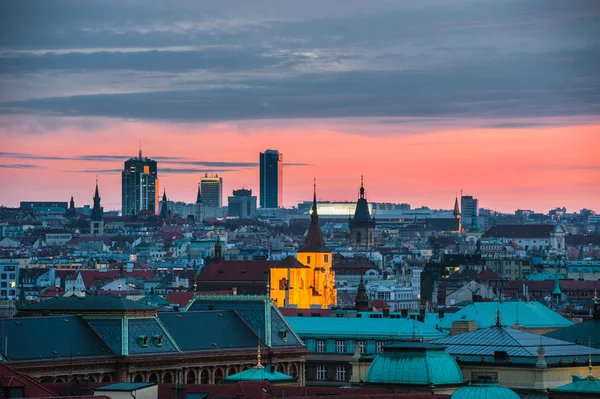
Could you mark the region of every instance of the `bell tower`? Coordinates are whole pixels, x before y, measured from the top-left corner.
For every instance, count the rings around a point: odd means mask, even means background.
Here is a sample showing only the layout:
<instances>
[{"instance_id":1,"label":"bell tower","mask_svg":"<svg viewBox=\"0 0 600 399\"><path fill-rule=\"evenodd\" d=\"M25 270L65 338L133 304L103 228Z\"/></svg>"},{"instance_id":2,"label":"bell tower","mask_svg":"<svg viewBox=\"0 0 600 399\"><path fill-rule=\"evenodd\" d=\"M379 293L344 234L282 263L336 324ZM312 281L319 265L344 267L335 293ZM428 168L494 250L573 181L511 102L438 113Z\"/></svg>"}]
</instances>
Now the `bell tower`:
<instances>
[{"instance_id":1,"label":"bell tower","mask_svg":"<svg viewBox=\"0 0 600 399\"><path fill-rule=\"evenodd\" d=\"M373 247L374 243L375 220L370 214L367 201L365 197L365 192L363 178L361 175L361 185L359 191L359 198L356 205L354 216L349 219L350 237L350 246L354 249L361 251L365 251Z\"/></svg>"}]
</instances>

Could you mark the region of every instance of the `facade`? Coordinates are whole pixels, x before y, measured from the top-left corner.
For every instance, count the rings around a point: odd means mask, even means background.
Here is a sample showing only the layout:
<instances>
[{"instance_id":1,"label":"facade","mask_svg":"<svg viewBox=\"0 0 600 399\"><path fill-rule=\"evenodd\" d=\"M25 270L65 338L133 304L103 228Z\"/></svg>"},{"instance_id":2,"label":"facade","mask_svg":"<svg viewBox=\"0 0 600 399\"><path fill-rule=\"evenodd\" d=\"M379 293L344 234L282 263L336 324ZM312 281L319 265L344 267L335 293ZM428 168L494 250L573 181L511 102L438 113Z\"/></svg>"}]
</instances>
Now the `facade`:
<instances>
[{"instance_id":1,"label":"facade","mask_svg":"<svg viewBox=\"0 0 600 399\"><path fill-rule=\"evenodd\" d=\"M217 175L213 176L206 175L200 179L200 188L204 207L221 208L222 206L222 191L223 179Z\"/></svg>"},{"instance_id":2,"label":"facade","mask_svg":"<svg viewBox=\"0 0 600 399\"><path fill-rule=\"evenodd\" d=\"M9 346L2 346L2 362L43 382L62 383L73 380L86 380L92 382L110 382L212 384L221 382L226 377L256 366L257 343L260 344L265 364L274 365L302 383L306 349L267 297L221 296L195 296L185 312L156 312L156 308L116 296L58 297L23 307L14 322L5 323L4 333ZM48 331L53 331L53 338L48 341ZM216 325L220 328L205 328Z\"/></svg>"},{"instance_id":3,"label":"facade","mask_svg":"<svg viewBox=\"0 0 600 399\"><path fill-rule=\"evenodd\" d=\"M418 337L426 341L446 336L446 334L427 324L408 318L372 318L365 314L361 314L362 317L317 317L297 316L285 317L291 327L305 343L309 352L306 361L306 385L328 385L333 386L346 385L351 382L358 383L366 381L366 371L370 362L374 356L383 351L384 346L414 339ZM361 363L364 367L354 368L353 362Z\"/></svg>"},{"instance_id":4,"label":"facade","mask_svg":"<svg viewBox=\"0 0 600 399\"><path fill-rule=\"evenodd\" d=\"M19 262L3 259L0 262L0 299L13 299L17 298L18 292L17 290L19 282Z\"/></svg>"},{"instance_id":5,"label":"facade","mask_svg":"<svg viewBox=\"0 0 600 399\"><path fill-rule=\"evenodd\" d=\"M124 169L122 172L122 215L135 215L144 210L150 211L152 214L156 214L158 210L157 206L159 201L159 181L157 173L157 162L149 158L142 156L142 152L140 149L138 158L132 158L124 162Z\"/></svg>"},{"instance_id":6,"label":"facade","mask_svg":"<svg viewBox=\"0 0 600 399\"><path fill-rule=\"evenodd\" d=\"M104 233L103 209L100 203L101 199L99 193L98 187L98 183L96 180L96 185L95 192L93 200L93 207L92 212L90 218L90 234L95 235L103 235Z\"/></svg>"},{"instance_id":7,"label":"facade","mask_svg":"<svg viewBox=\"0 0 600 399\"><path fill-rule=\"evenodd\" d=\"M479 212L478 204L478 200L472 196L461 195L461 222L463 227L468 228L473 225L473 219L477 219Z\"/></svg>"},{"instance_id":8,"label":"facade","mask_svg":"<svg viewBox=\"0 0 600 399\"><path fill-rule=\"evenodd\" d=\"M257 200L256 196L252 196L252 190L244 189L238 190L233 190L233 196L228 196L228 216L237 217L241 219L247 219L255 216L257 207Z\"/></svg>"},{"instance_id":9,"label":"facade","mask_svg":"<svg viewBox=\"0 0 600 399\"><path fill-rule=\"evenodd\" d=\"M283 155L276 150L267 150L263 153L260 153L260 208L281 208L283 205Z\"/></svg>"},{"instance_id":10,"label":"facade","mask_svg":"<svg viewBox=\"0 0 600 399\"><path fill-rule=\"evenodd\" d=\"M359 198L356 205L354 216L349 220L350 238L350 246L354 249L361 251L365 251L368 249L373 247L374 241L375 219L370 215L367 201L365 197L365 191L362 176L361 177L361 186L359 190Z\"/></svg>"}]
</instances>

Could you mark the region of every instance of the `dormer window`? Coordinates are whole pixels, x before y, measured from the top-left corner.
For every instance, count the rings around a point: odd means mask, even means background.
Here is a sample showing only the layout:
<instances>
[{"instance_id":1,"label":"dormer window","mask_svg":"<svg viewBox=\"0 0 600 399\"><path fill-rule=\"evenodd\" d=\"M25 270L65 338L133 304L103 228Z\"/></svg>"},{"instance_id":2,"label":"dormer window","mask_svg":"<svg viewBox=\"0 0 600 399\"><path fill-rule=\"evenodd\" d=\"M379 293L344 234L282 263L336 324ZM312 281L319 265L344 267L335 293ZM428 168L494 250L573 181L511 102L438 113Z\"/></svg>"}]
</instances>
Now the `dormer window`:
<instances>
[{"instance_id":1,"label":"dormer window","mask_svg":"<svg viewBox=\"0 0 600 399\"><path fill-rule=\"evenodd\" d=\"M139 337L138 335L138 340L139 344L143 347L147 347L148 343L148 336L144 335L140 335Z\"/></svg>"},{"instance_id":2,"label":"dormer window","mask_svg":"<svg viewBox=\"0 0 600 399\"><path fill-rule=\"evenodd\" d=\"M161 347L163 342L163 335L161 334L155 334L157 335L153 335L153 340L156 346Z\"/></svg>"},{"instance_id":3,"label":"dormer window","mask_svg":"<svg viewBox=\"0 0 600 399\"><path fill-rule=\"evenodd\" d=\"M280 329L279 331L280 335L282 338L283 342L287 342L288 336L288 330L286 329Z\"/></svg>"}]
</instances>

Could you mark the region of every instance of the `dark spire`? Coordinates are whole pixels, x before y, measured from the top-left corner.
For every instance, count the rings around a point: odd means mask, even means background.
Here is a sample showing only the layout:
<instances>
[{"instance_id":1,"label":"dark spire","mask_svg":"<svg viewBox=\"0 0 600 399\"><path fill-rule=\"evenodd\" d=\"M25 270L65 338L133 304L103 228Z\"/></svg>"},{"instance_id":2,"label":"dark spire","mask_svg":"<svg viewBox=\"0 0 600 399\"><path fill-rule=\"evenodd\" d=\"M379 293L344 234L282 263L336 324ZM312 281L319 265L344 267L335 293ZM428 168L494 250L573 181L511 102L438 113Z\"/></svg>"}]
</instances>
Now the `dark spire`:
<instances>
[{"instance_id":1,"label":"dark spire","mask_svg":"<svg viewBox=\"0 0 600 399\"><path fill-rule=\"evenodd\" d=\"M453 213L453 218L461 218L459 205L458 198L456 195L455 201Z\"/></svg>"},{"instance_id":2,"label":"dark spire","mask_svg":"<svg viewBox=\"0 0 600 399\"><path fill-rule=\"evenodd\" d=\"M77 216L77 212L75 209L75 207L73 195L71 195L71 197L68 210L66 211L64 216L71 219L75 219Z\"/></svg>"},{"instance_id":3,"label":"dark spire","mask_svg":"<svg viewBox=\"0 0 600 399\"><path fill-rule=\"evenodd\" d=\"M196 204L199 204L203 202L202 199L201 190L200 185L198 185L198 189L197 194Z\"/></svg>"},{"instance_id":4,"label":"dark spire","mask_svg":"<svg viewBox=\"0 0 600 399\"><path fill-rule=\"evenodd\" d=\"M365 312L369 311L369 301L365 285L363 279L363 273L361 269L361 276L355 301L355 309L359 312Z\"/></svg>"},{"instance_id":5,"label":"dark spire","mask_svg":"<svg viewBox=\"0 0 600 399\"><path fill-rule=\"evenodd\" d=\"M365 193L363 176L361 174L361 186L359 192L359 198L355 210L354 216L352 220L355 222L369 222L371 219L367 201L365 198Z\"/></svg>"},{"instance_id":6,"label":"dark spire","mask_svg":"<svg viewBox=\"0 0 600 399\"><path fill-rule=\"evenodd\" d=\"M214 258L213 263L216 263L220 261L222 257L222 249L220 241L220 237L218 234L217 239L217 240L214 251Z\"/></svg>"},{"instance_id":7,"label":"dark spire","mask_svg":"<svg viewBox=\"0 0 600 399\"><path fill-rule=\"evenodd\" d=\"M96 183L95 194L93 200L93 207L90 219L98 221L103 219L103 209L100 202L101 198L99 194L98 181L96 177Z\"/></svg>"},{"instance_id":8,"label":"dark spire","mask_svg":"<svg viewBox=\"0 0 600 399\"><path fill-rule=\"evenodd\" d=\"M320 228L318 218L317 208L316 193L316 179L314 185L314 190L313 201L310 225L308 231L304 246L298 252L330 252L328 248L325 246L324 242Z\"/></svg>"},{"instance_id":9,"label":"dark spire","mask_svg":"<svg viewBox=\"0 0 600 399\"><path fill-rule=\"evenodd\" d=\"M168 218L168 211L167 202L166 189L164 189L163 193L163 197L162 201L161 210L159 216L161 218Z\"/></svg>"}]
</instances>

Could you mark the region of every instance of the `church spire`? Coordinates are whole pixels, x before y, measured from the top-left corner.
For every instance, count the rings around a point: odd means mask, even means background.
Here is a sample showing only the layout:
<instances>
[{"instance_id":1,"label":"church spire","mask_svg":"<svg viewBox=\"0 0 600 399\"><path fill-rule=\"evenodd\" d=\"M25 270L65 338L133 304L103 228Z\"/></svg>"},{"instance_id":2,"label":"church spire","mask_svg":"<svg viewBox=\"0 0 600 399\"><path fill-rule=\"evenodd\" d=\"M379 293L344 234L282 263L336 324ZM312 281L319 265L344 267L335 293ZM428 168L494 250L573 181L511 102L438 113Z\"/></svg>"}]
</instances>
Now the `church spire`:
<instances>
[{"instance_id":1,"label":"church spire","mask_svg":"<svg viewBox=\"0 0 600 399\"><path fill-rule=\"evenodd\" d=\"M168 218L168 211L167 202L166 189L163 189L163 196L160 214L159 215L160 218Z\"/></svg>"},{"instance_id":2,"label":"church spire","mask_svg":"<svg viewBox=\"0 0 600 399\"><path fill-rule=\"evenodd\" d=\"M456 195L455 201L453 213L453 218L459 218L461 217L459 205L458 198Z\"/></svg>"},{"instance_id":3,"label":"church spire","mask_svg":"<svg viewBox=\"0 0 600 399\"><path fill-rule=\"evenodd\" d=\"M201 189L200 185L198 185L198 189L197 194L196 204L199 204L203 202L202 200Z\"/></svg>"},{"instance_id":4,"label":"church spire","mask_svg":"<svg viewBox=\"0 0 600 399\"><path fill-rule=\"evenodd\" d=\"M360 199L364 199L365 195L364 183L363 179L363 175L361 175L361 186L359 192L359 197Z\"/></svg>"},{"instance_id":5,"label":"church spire","mask_svg":"<svg viewBox=\"0 0 600 399\"><path fill-rule=\"evenodd\" d=\"M318 219L316 193L316 180L315 178L314 186L313 201L310 224L304 246L300 250L300 252L329 252L329 249L325 246L324 242L320 228Z\"/></svg>"},{"instance_id":6,"label":"church spire","mask_svg":"<svg viewBox=\"0 0 600 399\"><path fill-rule=\"evenodd\" d=\"M101 206L101 198L99 194L98 181L97 177L96 179L96 183L95 192L93 200L93 207L90 220L102 220L103 218L103 209Z\"/></svg>"}]
</instances>

